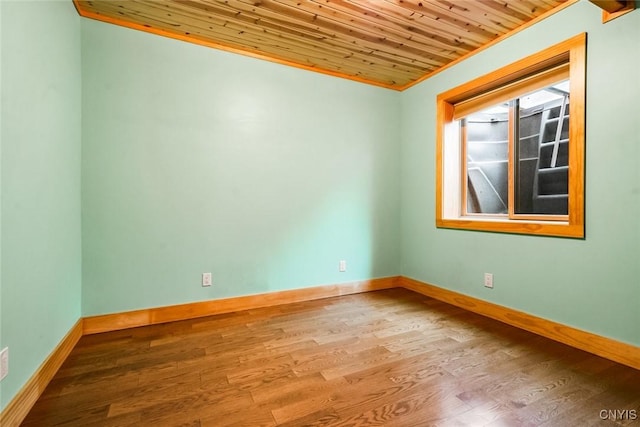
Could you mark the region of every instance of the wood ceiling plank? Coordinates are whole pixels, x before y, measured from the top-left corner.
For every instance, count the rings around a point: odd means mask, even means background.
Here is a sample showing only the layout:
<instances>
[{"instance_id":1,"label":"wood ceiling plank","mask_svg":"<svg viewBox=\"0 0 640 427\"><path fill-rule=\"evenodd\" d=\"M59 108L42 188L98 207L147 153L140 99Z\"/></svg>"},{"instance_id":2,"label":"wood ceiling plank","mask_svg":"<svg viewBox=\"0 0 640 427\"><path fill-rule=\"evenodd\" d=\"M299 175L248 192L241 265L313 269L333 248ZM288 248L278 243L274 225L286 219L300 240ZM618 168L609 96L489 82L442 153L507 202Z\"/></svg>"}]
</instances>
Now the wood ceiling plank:
<instances>
[{"instance_id":1,"label":"wood ceiling plank","mask_svg":"<svg viewBox=\"0 0 640 427\"><path fill-rule=\"evenodd\" d=\"M451 60L450 58L438 58L438 60L431 60L422 58L414 53L409 53L399 50L391 51L391 49L381 50L375 44L353 40L345 40L335 37L330 33L314 28L307 28L300 26L285 28L280 27L278 23L273 23L271 18L265 18L262 16L252 16L248 13L238 13L238 10L227 11L228 22L241 21L243 25L253 25L256 27L274 29L278 36L287 40L300 40L305 38L309 38L319 41L323 41L324 46L343 48L348 51L347 55L352 56L353 54L369 52L369 54L375 52L377 57L388 61L392 61L405 66L415 66L423 69L427 69L439 66ZM215 8L207 7L206 12L216 12ZM185 4L188 2L180 2L180 4Z\"/></svg>"},{"instance_id":2,"label":"wood ceiling plank","mask_svg":"<svg viewBox=\"0 0 640 427\"><path fill-rule=\"evenodd\" d=\"M468 49L472 51L481 46L487 42L487 38L467 31L460 31L459 27L450 24L440 19L436 16L427 16L410 9L401 6L402 1L388 0L384 0L386 8L383 15L407 23L407 29L413 33L421 34L436 40L440 40L449 46L455 46ZM436 34L436 37L430 36L430 34Z\"/></svg>"},{"instance_id":3,"label":"wood ceiling plank","mask_svg":"<svg viewBox=\"0 0 640 427\"><path fill-rule=\"evenodd\" d=\"M396 5L403 9L407 15L412 17L418 21L424 23L428 26L437 25L446 25L451 33L456 35L461 41L475 42L481 44L487 43L496 37L495 33L472 23L466 22L449 10L442 9L435 3L425 1L413 0L385 0L385 1Z\"/></svg>"},{"instance_id":4,"label":"wood ceiling plank","mask_svg":"<svg viewBox=\"0 0 640 427\"><path fill-rule=\"evenodd\" d=\"M385 61L393 64L401 70L408 67L407 71L414 72L422 72L426 69L431 69L442 64L442 61L438 62L433 61L429 62L413 56L407 55L402 52L380 51L367 46L359 46L353 43L347 43L338 39L331 38L331 39L326 38L318 39L316 36L315 42L323 41L314 45L311 47L331 53L333 51L344 58L362 59L358 55L367 55L372 57L377 61ZM309 43L309 39L305 38L303 33L299 38L285 37L279 34L272 34L281 40L294 43L297 41ZM271 26L263 20L259 22L253 25L255 31L269 34L269 31L262 30ZM243 27L243 31L248 29L253 24L246 24L246 22L253 22L253 18L242 22ZM233 18L228 21L226 27L232 26ZM308 38L313 37L313 33L310 33ZM328 45L332 49L325 49ZM305 49L310 47L306 44ZM241 37L245 37L245 32Z\"/></svg>"},{"instance_id":5,"label":"wood ceiling plank","mask_svg":"<svg viewBox=\"0 0 640 427\"><path fill-rule=\"evenodd\" d=\"M521 2L526 3L531 2L535 3L539 5L545 10L549 10L568 2L570 2L573 0L511 0L517 2L515 3Z\"/></svg>"},{"instance_id":6,"label":"wood ceiling plank","mask_svg":"<svg viewBox=\"0 0 640 427\"><path fill-rule=\"evenodd\" d=\"M342 76L387 87L403 88L455 62L554 8L568 0L477 0L464 2L455 0L74 0L80 14L98 19L201 44L272 60L282 63Z\"/></svg>"},{"instance_id":7,"label":"wood ceiling plank","mask_svg":"<svg viewBox=\"0 0 640 427\"><path fill-rule=\"evenodd\" d=\"M461 54L465 54L473 50L478 47L480 43L467 44L455 33L456 29L453 27L437 20L430 22L426 26L424 22L416 20L419 16L414 12L403 8L392 3L376 1L375 5L376 9L370 13L408 33L411 39L425 43L454 51ZM347 7L360 8L364 0L341 0L340 3L344 3Z\"/></svg>"},{"instance_id":8,"label":"wood ceiling plank","mask_svg":"<svg viewBox=\"0 0 640 427\"><path fill-rule=\"evenodd\" d=\"M430 31L426 29L422 29L420 25L408 25L406 19L395 16L392 11L382 11L370 12L349 1L341 1L341 6L352 10L359 11L367 16L374 14L378 21L378 25L387 27L400 34L404 43L411 42L429 46L437 47L441 56L445 55L453 59L468 53L477 47L459 41L449 35L443 35L437 31ZM430 50L423 47L423 50L429 51Z\"/></svg>"},{"instance_id":9,"label":"wood ceiling plank","mask_svg":"<svg viewBox=\"0 0 640 427\"><path fill-rule=\"evenodd\" d=\"M415 55L409 55L402 51L380 50L374 45L361 44L354 42L346 42L337 38L327 38L323 40L323 44L346 47L349 51L344 58L350 57L360 53L369 55L378 60L388 61L393 63L400 67L409 67L424 71L425 70L431 69L435 66L440 66L444 60L436 61L431 61L428 59L423 59ZM260 26L266 26L264 21L260 21Z\"/></svg>"},{"instance_id":10,"label":"wood ceiling plank","mask_svg":"<svg viewBox=\"0 0 640 427\"><path fill-rule=\"evenodd\" d=\"M259 8L252 8L249 12L246 7L251 7L244 2L235 0L228 0L226 3L234 5L234 9L241 10L244 14L255 13L255 15L250 15L253 19L260 20L260 25L267 27L274 25L282 25L282 22L289 22L289 29L293 32L307 32L310 34L322 34L322 40L328 43L342 46L354 51L353 46L362 46L362 51L366 50L371 51L371 49L380 50L377 46L360 43L356 38L340 38L333 32L317 25L309 26L307 22L292 27L291 20L286 21L286 17L271 11ZM447 53L442 55L441 50L433 49L433 51L441 53L440 57L446 56L446 58L440 58L436 61L430 60L425 60L415 55L409 55L405 52L397 51L392 52L399 58L406 58L408 63L422 63L427 67L437 66L450 60L454 56ZM416 49L420 47L417 43ZM426 51L431 52L427 47Z\"/></svg>"},{"instance_id":11,"label":"wood ceiling plank","mask_svg":"<svg viewBox=\"0 0 640 427\"><path fill-rule=\"evenodd\" d=\"M303 15L303 17L318 26L318 30L328 30L334 33L336 38L358 46L362 46L375 51L386 51L401 55L407 55L417 57L425 57L444 64L452 59L432 53L395 41L377 35L369 30L351 25L347 23L337 21L325 16L315 13L314 7L311 2L304 2L295 7L291 7L287 3L276 0L262 0L261 7L280 12L285 15L292 13L297 13L291 9L306 11L307 15Z\"/></svg>"},{"instance_id":12,"label":"wood ceiling plank","mask_svg":"<svg viewBox=\"0 0 640 427\"><path fill-rule=\"evenodd\" d=\"M496 37L509 31L521 24L522 22L508 15L504 16L497 13L489 13L489 7L483 5L477 0L465 2L459 2L444 0L440 0L433 5L449 12L451 15L456 17L462 21L478 27L483 28L492 33Z\"/></svg>"},{"instance_id":13,"label":"wood ceiling plank","mask_svg":"<svg viewBox=\"0 0 640 427\"><path fill-rule=\"evenodd\" d=\"M312 45L284 39L272 35L258 27L252 29L245 25L236 26L233 22L225 21L226 25L215 26L205 34L201 33L193 22L189 22L190 36L202 36L206 39L211 37L212 31L217 40L222 41L233 46L252 46L255 50L272 55L276 55L284 49L287 53L286 58L311 67L319 67L319 63L330 70L356 75L370 76L380 79L389 84L397 84L401 82L408 82L417 78L428 68L418 67L410 69L389 61L385 57L347 52L350 56L350 61L346 61L343 56L337 56L328 51L317 49ZM111 8L107 7L103 8L103 12L107 11L116 12L133 22L140 24L145 23L152 23L162 29L169 31L180 31L184 28L166 22L162 13L158 14L156 10L147 10L144 2L136 2L135 6L130 5L124 9L112 1ZM216 29L224 30L216 33Z\"/></svg>"},{"instance_id":14,"label":"wood ceiling plank","mask_svg":"<svg viewBox=\"0 0 640 427\"><path fill-rule=\"evenodd\" d=\"M509 7L520 12L528 17L533 16L537 16L545 11L545 10L558 5L562 3L565 0L515 0L509 2Z\"/></svg>"},{"instance_id":15,"label":"wood ceiling plank","mask_svg":"<svg viewBox=\"0 0 640 427\"><path fill-rule=\"evenodd\" d=\"M515 28L530 19L531 14L528 15L521 12L517 9L511 6L511 4L502 1L490 0L476 0L473 2L468 3L483 12L488 14L488 15L497 17L503 24L511 23L511 29Z\"/></svg>"},{"instance_id":16,"label":"wood ceiling plank","mask_svg":"<svg viewBox=\"0 0 640 427\"><path fill-rule=\"evenodd\" d=\"M336 0L311 0L311 2L323 6L324 11L329 10L332 17L339 21L349 21L358 28L370 28L374 37L391 40L396 43L403 44L424 52L431 53L439 57L446 57L448 60L457 58L461 54L465 53L464 49L457 53L458 47L451 44L436 40L433 37L429 38L417 33L413 32L406 28L392 23L390 25L385 17L368 9L355 7L352 3ZM430 46L430 45L439 45L438 49Z\"/></svg>"}]
</instances>

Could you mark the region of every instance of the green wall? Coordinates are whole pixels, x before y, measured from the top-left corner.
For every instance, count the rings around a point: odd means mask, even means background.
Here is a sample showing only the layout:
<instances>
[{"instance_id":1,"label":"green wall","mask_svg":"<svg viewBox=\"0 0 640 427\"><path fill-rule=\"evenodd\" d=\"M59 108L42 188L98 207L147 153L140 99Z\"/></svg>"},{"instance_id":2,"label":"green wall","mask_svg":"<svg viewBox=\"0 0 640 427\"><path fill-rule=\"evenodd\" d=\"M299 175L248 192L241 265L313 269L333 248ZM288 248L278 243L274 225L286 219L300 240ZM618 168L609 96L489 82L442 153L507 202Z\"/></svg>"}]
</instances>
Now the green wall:
<instances>
[{"instance_id":1,"label":"green wall","mask_svg":"<svg viewBox=\"0 0 640 427\"><path fill-rule=\"evenodd\" d=\"M637 77L640 66L640 12L636 11L603 25L599 8L585 1L579 3L402 93L402 203L401 207L402 247L401 270L403 275L640 346L640 175L640 118L638 104L640 97L640 82ZM588 32L586 154L586 240L578 240L435 229L435 97L442 92L584 31ZM491 290L483 287L483 272L493 272L495 289Z\"/></svg>"},{"instance_id":2,"label":"green wall","mask_svg":"<svg viewBox=\"0 0 640 427\"><path fill-rule=\"evenodd\" d=\"M2 123L2 105L0 100L0 350L4 348L3 341L2 327L3 323L2 308L2 232L2 128L3 130ZM3 45L2 42L2 2L0 2L0 98L2 98L2 56ZM2 417L1 412L4 407L3 392L3 386L1 381L0 383L0 417Z\"/></svg>"},{"instance_id":3,"label":"green wall","mask_svg":"<svg viewBox=\"0 0 640 427\"><path fill-rule=\"evenodd\" d=\"M399 93L84 19L82 23L83 125L82 193L83 223L83 314L90 315L387 276L399 275ZM201 272L213 272L213 287L200 287ZM338 273L338 261L347 260L347 272Z\"/></svg>"},{"instance_id":4,"label":"green wall","mask_svg":"<svg viewBox=\"0 0 640 427\"><path fill-rule=\"evenodd\" d=\"M1 121L1 196L1 331L0 348L10 347L10 373L2 382L0 408L4 408L80 317L81 312L80 143L81 134L80 59L80 20L71 2L21 2L1 1L1 77L2 99L0 113Z\"/></svg>"}]
</instances>

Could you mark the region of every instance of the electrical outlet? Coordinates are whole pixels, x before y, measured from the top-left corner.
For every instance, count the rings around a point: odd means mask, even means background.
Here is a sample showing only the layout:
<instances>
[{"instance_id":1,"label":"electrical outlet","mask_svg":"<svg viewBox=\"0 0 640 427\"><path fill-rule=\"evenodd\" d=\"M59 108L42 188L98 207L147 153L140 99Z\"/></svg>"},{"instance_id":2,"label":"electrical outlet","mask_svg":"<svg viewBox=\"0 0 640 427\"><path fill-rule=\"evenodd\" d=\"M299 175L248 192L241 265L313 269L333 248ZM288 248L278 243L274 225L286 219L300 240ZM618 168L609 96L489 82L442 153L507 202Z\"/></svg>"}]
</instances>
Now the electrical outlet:
<instances>
[{"instance_id":1,"label":"electrical outlet","mask_svg":"<svg viewBox=\"0 0 640 427\"><path fill-rule=\"evenodd\" d=\"M201 283L202 287L208 287L212 285L212 273L208 272L209 273L203 273Z\"/></svg>"},{"instance_id":2,"label":"electrical outlet","mask_svg":"<svg viewBox=\"0 0 640 427\"><path fill-rule=\"evenodd\" d=\"M339 271L341 272L345 272L347 267L346 264L346 260L340 260L339 263Z\"/></svg>"},{"instance_id":3,"label":"electrical outlet","mask_svg":"<svg viewBox=\"0 0 640 427\"><path fill-rule=\"evenodd\" d=\"M493 288L493 274L491 273L485 273L484 276L484 286L488 288Z\"/></svg>"},{"instance_id":4,"label":"electrical outlet","mask_svg":"<svg viewBox=\"0 0 640 427\"><path fill-rule=\"evenodd\" d=\"M0 351L0 381L6 377L9 371L9 351L8 347L6 347Z\"/></svg>"}]
</instances>

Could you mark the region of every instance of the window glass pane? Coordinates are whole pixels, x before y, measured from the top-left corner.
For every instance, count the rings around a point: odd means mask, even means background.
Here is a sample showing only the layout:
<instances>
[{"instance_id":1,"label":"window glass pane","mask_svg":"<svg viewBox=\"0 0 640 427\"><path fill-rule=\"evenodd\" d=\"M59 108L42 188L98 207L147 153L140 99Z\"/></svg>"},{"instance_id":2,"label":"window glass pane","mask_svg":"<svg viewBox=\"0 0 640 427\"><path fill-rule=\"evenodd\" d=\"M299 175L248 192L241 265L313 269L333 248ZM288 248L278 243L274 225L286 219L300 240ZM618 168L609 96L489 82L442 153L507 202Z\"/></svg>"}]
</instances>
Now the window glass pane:
<instances>
[{"instance_id":1,"label":"window glass pane","mask_svg":"<svg viewBox=\"0 0 640 427\"><path fill-rule=\"evenodd\" d=\"M569 112L568 80L522 97L518 101L518 118L515 157L515 175L516 183L515 214L543 214L568 215L568 182Z\"/></svg>"},{"instance_id":2,"label":"window glass pane","mask_svg":"<svg viewBox=\"0 0 640 427\"><path fill-rule=\"evenodd\" d=\"M499 104L472 114L463 120L466 149L467 199L467 213L508 214L508 162L509 108L508 104Z\"/></svg>"}]
</instances>

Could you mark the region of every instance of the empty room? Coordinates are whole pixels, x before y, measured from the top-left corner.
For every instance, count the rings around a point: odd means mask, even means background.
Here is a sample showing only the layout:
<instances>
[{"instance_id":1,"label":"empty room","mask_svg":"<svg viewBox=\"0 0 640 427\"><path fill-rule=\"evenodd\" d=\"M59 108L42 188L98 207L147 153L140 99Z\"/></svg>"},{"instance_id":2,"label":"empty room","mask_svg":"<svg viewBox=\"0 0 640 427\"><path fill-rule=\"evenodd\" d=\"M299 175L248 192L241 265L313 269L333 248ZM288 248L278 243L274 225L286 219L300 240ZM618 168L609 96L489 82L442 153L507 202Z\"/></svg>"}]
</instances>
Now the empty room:
<instances>
[{"instance_id":1,"label":"empty room","mask_svg":"<svg viewBox=\"0 0 640 427\"><path fill-rule=\"evenodd\" d=\"M628 0L0 0L0 426L632 426L640 423L640 11Z\"/></svg>"}]
</instances>

